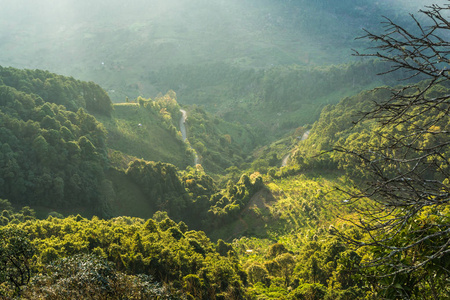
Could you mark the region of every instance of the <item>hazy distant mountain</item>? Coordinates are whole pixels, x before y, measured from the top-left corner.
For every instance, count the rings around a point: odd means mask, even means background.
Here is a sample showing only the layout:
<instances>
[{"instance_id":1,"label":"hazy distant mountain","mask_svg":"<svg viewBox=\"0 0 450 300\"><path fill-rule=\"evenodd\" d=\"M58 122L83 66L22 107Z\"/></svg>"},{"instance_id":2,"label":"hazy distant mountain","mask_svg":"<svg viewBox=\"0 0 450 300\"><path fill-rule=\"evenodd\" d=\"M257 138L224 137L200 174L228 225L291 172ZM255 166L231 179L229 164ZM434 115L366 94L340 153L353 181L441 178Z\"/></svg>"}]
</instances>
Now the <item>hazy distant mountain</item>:
<instances>
[{"instance_id":1,"label":"hazy distant mountain","mask_svg":"<svg viewBox=\"0 0 450 300\"><path fill-rule=\"evenodd\" d=\"M43 0L39 1L25 0L10 1L0 0L0 65L30 68L39 68L96 81L109 90L121 90L123 86L140 84L140 76L149 70L162 68L168 65L193 64L208 62L224 62L243 67L268 67L281 64L317 65L342 63L351 60L351 48L363 47L362 42L353 39L363 33L361 28L377 29L383 15L399 20L408 17L407 12L416 12L420 7L435 1L351 0L336 1L332 0L311 1L301 0L142 0L125 1L111 0L67 0L59 1Z\"/></svg>"}]
</instances>

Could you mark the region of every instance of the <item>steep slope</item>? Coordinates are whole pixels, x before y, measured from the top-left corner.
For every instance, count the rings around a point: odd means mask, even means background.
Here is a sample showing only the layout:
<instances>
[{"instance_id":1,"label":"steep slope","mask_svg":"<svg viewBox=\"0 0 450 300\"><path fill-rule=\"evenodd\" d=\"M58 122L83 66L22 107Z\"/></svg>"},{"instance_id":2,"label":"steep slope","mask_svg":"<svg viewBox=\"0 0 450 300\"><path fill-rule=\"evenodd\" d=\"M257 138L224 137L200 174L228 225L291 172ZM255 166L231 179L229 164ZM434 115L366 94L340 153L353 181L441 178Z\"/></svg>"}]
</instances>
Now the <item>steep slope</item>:
<instances>
[{"instance_id":1,"label":"steep slope","mask_svg":"<svg viewBox=\"0 0 450 300\"><path fill-rule=\"evenodd\" d=\"M98 117L109 133L106 142L112 158L118 155L113 151L118 151L129 156L144 159L150 161L161 161L173 164L182 169L191 164L193 159L191 153L187 152L186 146L177 134L179 132L171 128L159 112L139 105L138 103L123 103L119 104L115 104L111 118ZM125 167L126 161L117 165ZM174 118L178 118L177 114Z\"/></svg>"},{"instance_id":2,"label":"steep slope","mask_svg":"<svg viewBox=\"0 0 450 300\"><path fill-rule=\"evenodd\" d=\"M9 199L14 205L28 205L54 208L77 207L82 208L87 215L95 213L103 214L102 186L105 180L104 171L107 166L106 156L107 148L105 144L106 130L85 108L104 114L109 114L112 108L111 103L105 92L98 85L78 81L42 71L25 71L0 68L0 194L1 198Z\"/></svg>"},{"instance_id":3,"label":"steep slope","mask_svg":"<svg viewBox=\"0 0 450 300\"><path fill-rule=\"evenodd\" d=\"M322 110L320 118L312 127L310 136L307 140L298 144L293 156L292 165L301 170L334 170L338 168L355 179L366 179L371 176L368 166L377 162L374 157L371 163L358 160L356 156L346 155L344 151L329 151L333 149L345 149L349 151L364 151L370 154L378 149L395 142L400 138L405 145L414 145L412 149L396 148L396 145L392 145L392 151L398 155L410 158L416 155L426 155L426 151L438 146L443 157L448 156L448 149L440 144L446 139L436 133L445 132L450 125L446 120L440 120L435 122L436 116L443 114L434 108L421 110L416 108L408 114L413 117L407 123L381 128L379 123L372 119L363 119L359 122L364 112L370 111L376 103L382 103L391 97L391 90L385 87L362 92L357 95L342 99L337 105L329 105ZM424 92L424 97L440 97L449 93L448 82L442 82ZM440 177L439 168L427 167L423 172L422 176ZM392 165L388 167L383 165L383 171L389 170L394 174L401 171ZM428 81L422 81L417 85L422 89L428 85ZM422 130L420 135L412 132L418 128L427 128ZM417 150L424 145L428 145L426 150ZM407 90L405 94L417 92L414 90ZM446 178L439 178L443 181Z\"/></svg>"},{"instance_id":4,"label":"steep slope","mask_svg":"<svg viewBox=\"0 0 450 300\"><path fill-rule=\"evenodd\" d=\"M114 164L114 157L122 162L131 155L148 154L149 159L173 160L183 168L186 164L186 147L182 141L177 138L177 130L168 122L164 122L164 115L159 115L160 107L156 111L145 111L153 116L140 121L144 124L143 129L152 126L156 129L139 138L146 140L145 144L157 140L166 141L155 143L160 152L153 156L152 148L136 152L136 148L141 147L143 142L127 131L127 124L132 124L137 120L125 114L116 119L112 104L106 93L97 85L38 70L21 70L10 68L0 68L0 198L7 199L15 206L27 205L37 208L40 216L44 216L50 211L56 210L63 213L78 212L88 216L95 214L106 217L114 213L114 205L119 200L127 201L120 192L117 200L112 181L107 178L107 170ZM123 130L128 149L122 149L124 142L115 140L115 144L111 140L119 129ZM109 144L120 146L118 150L124 150L126 155L114 151ZM114 124L107 128L88 112L93 113L106 124ZM130 114L136 118L136 111Z\"/></svg>"},{"instance_id":5,"label":"steep slope","mask_svg":"<svg viewBox=\"0 0 450 300\"><path fill-rule=\"evenodd\" d=\"M66 214L81 213L86 216L97 215L106 217L123 214L150 218L157 210L168 212L170 216L178 220L184 220L198 228L211 221L226 222L234 218L248 200L261 187L258 179L249 180L248 176L238 177L224 189L217 187L211 177L205 174L204 169L216 176L225 173L225 169L243 163L246 150L251 151L254 144L249 130L242 131L240 126L217 120L199 108L189 109L187 122L190 137L204 166L198 165L193 167L194 157L192 148L182 140L181 134L176 127L182 115L173 90L152 100L139 98L134 102L112 105L106 93L98 86L47 72L2 68L0 74L0 146L0 199L5 199L17 207L27 205L37 209L39 217L45 217L51 210ZM95 117L82 107L95 111Z\"/></svg>"},{"instance_id":6,"label":"steep slope","mask_svg":"<svg viewBox=\"0 0 450 300\"><path fill-rule=\"evenodd\" d=\"M305 124L311 124L317 120L323 107L329 104L337 103L341 98L351 96L367 89L382 85L396 85L403 74L398 73L382 77L374 75L389 70L390 66L382 62L364 61L356 63L335 66L319 67L307 67L296 65L278 66L262 70L248 69L244 70L221 63L195 66L185 66L169 67L148 74L147 80L162 90L173 89L177 94L182 103L202 105L206 111L211 112L229 122L237 122L249 126L256 135L256 139L262 144L270 142Z\"/></svg>"}]
</instances>

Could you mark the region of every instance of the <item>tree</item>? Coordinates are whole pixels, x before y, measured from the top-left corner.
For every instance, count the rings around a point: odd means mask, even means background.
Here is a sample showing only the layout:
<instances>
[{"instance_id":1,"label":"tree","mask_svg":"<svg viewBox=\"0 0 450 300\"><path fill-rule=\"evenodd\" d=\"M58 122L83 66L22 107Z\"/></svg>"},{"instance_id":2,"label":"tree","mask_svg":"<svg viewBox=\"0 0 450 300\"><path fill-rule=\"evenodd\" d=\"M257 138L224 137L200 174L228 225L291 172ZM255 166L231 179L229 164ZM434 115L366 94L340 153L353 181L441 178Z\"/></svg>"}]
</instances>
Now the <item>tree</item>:
<instances>
[{"instance_id":1,"label":"tree","mask_svg":"<svg viewBox=\"0 0 450 300\"><path fill-rule=\"evenodd\" d=\"M24 299L132 299L179 299L179 297L168 289L153 281L152 277L147 275L128 275L120 272L115 269L113 264L105 259L91 254L78 254L65 258L59 259L50 264L43 266L43 272L35 276L32 281L23 294Z\"/></svg>"},{"instance_id":2,"label":"tree","mask_svg":"<svg viewBox=\"0 0 450 300\"><path fill-rule=\"evenodd\" d=\"M270 285L269 274L266 268L260 263L252 263L247 269L249 283L255 284L258 282L260 282L266 285Z\"/></svg>"},{"instance_id":3,"label":"tree","mask_svg":"<svg viewBox=\"0 0 450 300\"><path fill-rule=\"evenodd\" d=\"M283 253L275 258L275 260L278 264L280 267L280 273L285 279L285 285L288 287L290 284L290 279L295 267L295 258L289 253Z\"/></svg>"},{"instance_id":4,"label":"tree","mask_svg":"<svg viewBox=\"0 0 450 300\"><path fill-rule=\"evenodd\" d=\"M12 211L13 207L12 207L10 202L8 200L4 199L1 199L0 197L0 210L2 211L6 210L8 211Z\"/></svg>"},{"instance_id":5,"label":"tree","mask_svg":"<svg viewBox=\"0 0 450 300\"><path fill-rule=\"evenodd\" d=\"M266 258L272 259L275 258L280 255L288 252L288 251L284 245L280 243L276 243L270 246L266 255Z\"/></svg>"},{"instance_id":6,"label":"tree","mask_svg":"<svg viewBox=\"0 0 450 300\"><path fill-rule=\"evenodd\" d=\"M13 286L16 295L20 295L22 288L29 283L32 273L32 266L31 259L35 252L34 248L25 232L14 227L4 227L0 229L0 284L6 282Z\"/></svg>"},{"instance_id":7,"label":"tree","mask_svg":"<svg viewBox=\"0 0 450 300\"><path fill-rule=\"evenodd\" d=\"M449 296L449 290L445 283L450 275L450 167L450 95L440 92L450 85L449 65L450 59L450 42L446 40L450 31L450 21L446 15L450 10L450 3L442 6L432 5L419 12L425 16L425 21L420 22L411 14L416 30L408 30L386 18L385 32L381 34L368 33L363 37L377 43L372 52L363 54L356 52L358 56L378 58L391 63L391 69L384 73L405 72L405 79L426 79L420 82L389 89L391 97L383 101L374 103L372 109L362 113L359 122L374 121L379 124L374 138L361 148L336 148L336 150L351 155L356 163L365 166L371 178L360 194L348 193L355 199L368 197L374 201L363 210L359 222L354 223L370 235L370 241L359 241L346 237L359 246L372 246L374 260L367 264L376 284L384 291L384 296L410 298L420 294L424 297L425 290L433 298Z\"/></svg>"}]
</instances>

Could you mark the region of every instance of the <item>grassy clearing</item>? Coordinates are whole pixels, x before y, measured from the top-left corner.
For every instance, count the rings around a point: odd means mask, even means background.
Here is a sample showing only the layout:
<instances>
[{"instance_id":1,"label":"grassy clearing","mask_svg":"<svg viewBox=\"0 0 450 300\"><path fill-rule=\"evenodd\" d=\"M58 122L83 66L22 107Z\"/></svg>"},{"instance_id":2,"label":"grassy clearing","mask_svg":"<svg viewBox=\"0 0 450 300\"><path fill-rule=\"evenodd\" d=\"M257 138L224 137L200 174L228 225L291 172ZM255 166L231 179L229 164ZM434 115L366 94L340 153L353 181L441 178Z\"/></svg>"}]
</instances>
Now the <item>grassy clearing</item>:
<instances>
[{"instance_id":1,"label":"grassy clearing","mask_svg":"<svg viewBox=\"0 0 450 300\"><path fill-rule=\"evenodd\" d=\"M347 218L352 216L352 209L345 203L346 195L337 191L335 187L350 187L350 181L336 173L330 173L320 177L315 174L300 174L280 179L265 178L267 190L254 196L242 213L239 219L211 235L212 239L219 238L226 239L234 244L241 255L247 260L262 260L268 245L278 242L285 244L288 248L294 251L300 247L303 240L307 239L319 232L327 231L331 224L338 227L346 226L346 222L338 217L343 217ZM250 253L245 250L252 250Z\"/></svg>"},{"instance_id":2,"label":"grassy clearing","mask_svg":"<svg viewBox=\"0 0 450 300\"><path fill-rule=\"evenodd\" d=\"M114 111L111 118L96 116L104 125L108 132L107 144L110 149L116 150L132 156L150 161L160 161L170 163L175 165L182 170L189 164L191 159L186 152L186 147L182 140L167 129L156 114L151 113L150 111L134 103L120 103L114 105Z\"/></svg>"}]
</instances>

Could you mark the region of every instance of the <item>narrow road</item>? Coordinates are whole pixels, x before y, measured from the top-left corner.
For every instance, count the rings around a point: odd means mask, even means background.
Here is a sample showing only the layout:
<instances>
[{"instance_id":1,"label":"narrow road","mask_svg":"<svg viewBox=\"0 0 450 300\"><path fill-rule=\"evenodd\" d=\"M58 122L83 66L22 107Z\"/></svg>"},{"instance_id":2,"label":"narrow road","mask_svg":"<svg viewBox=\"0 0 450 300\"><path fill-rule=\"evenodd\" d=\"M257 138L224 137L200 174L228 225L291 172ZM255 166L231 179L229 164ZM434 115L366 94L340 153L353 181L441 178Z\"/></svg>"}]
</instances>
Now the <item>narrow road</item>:
<instances>
[{"instance_id":1,"label":"narrow road","mask_svg":"<svg viewBox=\"0 0 450 300\"><path fill-rule=\"evenodd\" d=\"M289 153L285 155L282 159L281 167L283 167L287 166L287 164L290 158L291 153ZM303 141L307 139L310 133L310 130L306 130L308 131L305 131L300 140L301 141Z\"/></svg>"},{"instance_id":2,"label":"narrow road","mask_svg":"<svg viewBox=\"0 0 450 300\"><path fill-rule=\"evenodd\" d=\"M187 138L187 133L185 124L187 117L187 112L185 110L181 109L180 110L181 114L182 112L182 118L181 116L179 124L181 135L182 133L182 140L185 142Z\"/></svg>"},{"instance_id":3,"label":"narrow road","mask_svg":"<svg viewBox=\"0 0 450 300\"><path fill-rule=\"evenodd\" d=\"M281 167L283 167L287 166L288 160L289 162L290 154L291 153L289 153L285 155L282 159Z\"/></svg>"},{"instance_id":4,"label":"narrow road","mask_svg":"<svg viewBox=\"0 0 450 300\"><path fill-rule=\"evenodd\" d=\"M310 132L310 130L307 130L302 136L301 141L302 141L306 140L309 136Z\"/></svg>"},{"instance_id":5,"label":"narrow road","mask_svg":"<svg viewBox=\"0 0 450 300\"><path fill-rule=\"evenodd\" d=\"M185 142L187 142L187 132L186 127L187 113L185 110L181 109L180 108L180 112L182 113L179 124L181 135L182 133L182 140ZM194 150L194 166L198 164L199 159L195 149L191 148Z\"/></svg>"}]
</instances>

